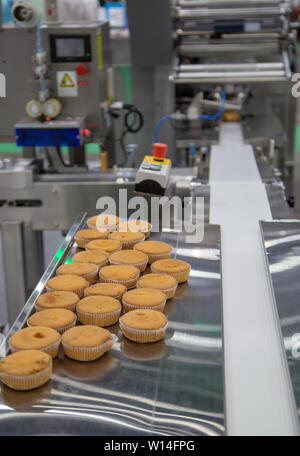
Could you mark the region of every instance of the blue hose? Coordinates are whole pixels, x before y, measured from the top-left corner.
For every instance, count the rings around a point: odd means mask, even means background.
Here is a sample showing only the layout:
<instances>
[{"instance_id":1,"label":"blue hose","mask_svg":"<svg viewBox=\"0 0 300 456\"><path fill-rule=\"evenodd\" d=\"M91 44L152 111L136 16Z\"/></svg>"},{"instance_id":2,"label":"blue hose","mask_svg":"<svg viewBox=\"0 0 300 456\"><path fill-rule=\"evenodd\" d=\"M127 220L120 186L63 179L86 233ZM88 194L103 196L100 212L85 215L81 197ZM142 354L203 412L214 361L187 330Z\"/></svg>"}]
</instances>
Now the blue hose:
<instances>
[{"instance_id":1,"label":"blue hose","mask_svg":"<svg viewBox=\"0 0 300 456\"><path fill-rule=\"evenodd\" d=\"M201 119L210 120L214 120L220 117L223 113L225 108L226 98L226 93L224 92L223 91L221 95L222 99L222 104L220 109L216 114L210 115L206 115L202 114L198 117ZM159 120L154 130L154 143L158 143L158 136L159 130L162 124L166 122L168 120L172 119L172 115L168 115Z\"/></svg>"}]
</instances>

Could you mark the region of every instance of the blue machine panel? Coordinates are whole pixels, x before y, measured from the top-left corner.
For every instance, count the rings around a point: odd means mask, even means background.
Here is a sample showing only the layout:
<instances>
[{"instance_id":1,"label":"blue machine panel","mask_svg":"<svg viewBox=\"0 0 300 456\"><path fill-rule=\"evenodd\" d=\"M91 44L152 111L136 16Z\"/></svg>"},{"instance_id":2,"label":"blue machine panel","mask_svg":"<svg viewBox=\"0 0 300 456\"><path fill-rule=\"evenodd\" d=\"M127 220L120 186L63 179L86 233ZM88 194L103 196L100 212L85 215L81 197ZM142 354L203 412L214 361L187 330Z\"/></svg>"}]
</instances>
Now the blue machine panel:
<instances>
[{"instance_id":1,"label":"blue machine panel","mask_svg":"<svg viewBox=\"0 0 300 456\"><path fill-rule=\"evenodd\" d=\"M40 128L15 128L16 136L16 142L18 146L28 147L35 146L75 146L81 146L80 135L80 128L62 128L58 129Z\"/></svg>"}]
</instances>

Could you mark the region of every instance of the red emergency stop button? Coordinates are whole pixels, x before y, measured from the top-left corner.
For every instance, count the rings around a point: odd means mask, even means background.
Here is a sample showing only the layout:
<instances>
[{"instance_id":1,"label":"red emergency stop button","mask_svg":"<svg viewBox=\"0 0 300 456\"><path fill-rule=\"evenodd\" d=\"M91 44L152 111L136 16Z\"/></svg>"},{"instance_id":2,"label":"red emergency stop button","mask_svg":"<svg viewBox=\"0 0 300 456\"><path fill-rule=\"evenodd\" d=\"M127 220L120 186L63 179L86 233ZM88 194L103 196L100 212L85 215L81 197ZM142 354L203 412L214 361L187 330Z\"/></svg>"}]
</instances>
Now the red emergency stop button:
<instances>
[{"instance_id":1,"label":"red emergency stop button","mask_svg":"<svg viewBox=\"0 0 300 456\"><path fill-rule=\"evenodd\" d=\"M87 66L83 64L79 64L76 68L76 71L79 76L84 76L88 71L88 70Z\"/></svg>"},{"instance_id":2,"label":"red emergency stop button","mask_svg":"<svg viewBox=\"0 0 300 456\"><path fill-rule=\"evenodd\" d=\"M159 158L165 158L167 153L168 146L166 144L162 143L154 143L153 154L154 157Z\"/></svg>"}]
</instances>

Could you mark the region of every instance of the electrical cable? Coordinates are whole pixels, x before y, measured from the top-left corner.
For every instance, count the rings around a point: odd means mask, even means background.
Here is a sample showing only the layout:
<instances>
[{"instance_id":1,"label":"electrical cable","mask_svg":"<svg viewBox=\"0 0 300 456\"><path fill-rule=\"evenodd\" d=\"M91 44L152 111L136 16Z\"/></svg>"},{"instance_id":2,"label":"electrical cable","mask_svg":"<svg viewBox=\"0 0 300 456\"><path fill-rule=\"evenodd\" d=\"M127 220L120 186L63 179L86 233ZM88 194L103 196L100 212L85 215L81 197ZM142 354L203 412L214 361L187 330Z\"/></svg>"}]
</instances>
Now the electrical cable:
<instances>
[{"instance_id":1,"label":"electrical cable","mask_svg":"<svg viewBox=\"0 0 300 456\"><path fill-rule=\"evenodd\" d=\"M144 124L144 119L142 114L134 105L128 104L124 104L123 109L128 110L124 116L124 120L123 131L121 136L118 141L120 142L121 148L124 155L124 161L118 166L124 166L128 160L126 147L124 141L125 137L128 133L135 134L139 132L142 128Z\"/></svg>"}]
</instances>

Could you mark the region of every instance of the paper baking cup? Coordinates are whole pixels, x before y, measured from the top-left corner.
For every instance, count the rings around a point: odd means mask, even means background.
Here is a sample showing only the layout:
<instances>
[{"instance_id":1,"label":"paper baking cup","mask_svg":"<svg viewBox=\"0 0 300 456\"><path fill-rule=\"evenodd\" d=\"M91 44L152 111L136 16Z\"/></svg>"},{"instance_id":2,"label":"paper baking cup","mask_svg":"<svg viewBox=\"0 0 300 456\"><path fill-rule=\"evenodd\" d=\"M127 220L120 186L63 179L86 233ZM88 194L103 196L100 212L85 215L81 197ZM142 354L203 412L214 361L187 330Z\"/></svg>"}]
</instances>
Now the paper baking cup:
<instances>
[{"instance_id":1,"label":"paper baking cup","mask_svg":"<svg viewBox=\"0 0 300 456\"><path fill-rule=\"evenodd\" d=\"M152 264L154 262L158 260L165 259L167 259L171 257L172 251L168 252L170 253L156 254L154 254L142 252L145 253L148 257L148 264Z\"/></svg>"},{"instance_id":2,"label":"paper baking cup","mask_svg":"<svg viewBox=\"0 0 300 456\"><path fill-rule=\"evenodd\" d=\"M0 372L0 379L4 384L13 389L19 391L24 391L33 389L43 385L50 379L52 372L52 359L50 363L44 370L33 374L20 376L13 375L6 373Z\"/></svg>"},{"instance_id":3,"label":"paper baking cup","mask_svg":"<svg viewBox=\"0 0 300 456\"><path fill-rule=\"evenodd\" d=\"M101 275L101 271L100 269L99 276L100 282L109 283L118 283L124 285L128 289L134 288L139 278L140 274L137 275L135 279L133 279L125 281L109 279L103 278Z\"/></svg>"},{"instance_id":4,"label":"paper baking cup","mask_svg":"<svg viewBox=\"0 0 300 456\"><path fill-rule=\"evenodd\" d=\"M182 283L188 280L191 268L191 267L186 271L176 273L170 272L163 272L158 269L155 269L155 267L151 266L151 271L154 273L167 274L173 277L177 280L178 283Z\"/></svg>"},{"instance_id":5,"label":"paper baking cup","mask_svg":"<svg viewBox=\"0 0 300 456\"><path fill-rule=\"evenodd\" d=\"M86 263L93 264L95 264L98 268L98 270L104 266L106 266L108 263L108 258L107 256L107 260L104 261L100 263L99 264L86 261ZM72 260L73 263L80 264L84 262L81 262L74 260L74 256L72 259ZM107 252L103 252L104 254Z\"/></svg>"},{"instance_id":6,"label":"paper baking cup","mask_svg":"<svg viewBox=\"0 0 300 456\"><path fill-rule=\"evenodd\" d=\"M77 312L78 320L82 323L86 325L94 325L98 326L103 327L111 326L118 322L119 317L121 312L121 306L120 309L113 312L99 314L84 312L80 311L77 307Z\"/></svg>"},{"instance_id":7,"label":"paper baking cup","mask_svg":"<svg viewBox=\"0 0 300 456\"><path fill-rule=\"evenodd\" d=\"M75 242L77 243L78 247L84 249L87 243L92 241L94 240L98 240L107 239L109 233L106 233L108 234L102 237L90 239L86 239L80 238L76 236L74 238Z\"/></svg>"},{"instance_id":8,"label":"paper baking cup","mask_svg":"<svg viewBox=\"0 0 300 456\"><path fill-rule=\"evenodd\" d=\"M84 278L85 279L91 284L92 284L97 280L98 270L99 272L99 267L96 265L94 265L96 269L92 272L87 274L78 274L79 276ZM57 272L56 276L62 276L66 274L60 274ZM90 262L89 264L91 264Z\"/></svg>"},{"instance_id":9,"label":"paper baking cup","mask_svg":"<svg viewBox=\"0 0 300 456\"><path fill-rule=\"evenodd\" d=\"M164 302L158 305L152 306L134 305L130 304L125 302L124 297L122 302L124 310L126 313L133 310L144 309L148 309L155 310L161 312L163 312L165 307L166 302L166 298Z\"/></svg>"},{"instance_id":10,"label":"paper baking cup","mask_svg":"<svg viewBox=\"0 0 300 456\"><path fill-rule=\"evenodd\" d=\"M35 309L37 312L45 310L54 309L64 309L69 310L75 313L76 311L76 307L77 303L74 304L69 306L63 307L41 307L36 304L35 305ZM55 290L51 290L46 289L49 291L53 291Z\"/></svg>"},{"instance_id":11,"label":"paper baking cup","mask_svg":"<svg viewBox=\"0 0 300 456\"><path fill-rule=\"evenodd\" d=\"M176 292L178 286L178 282L174 287L167 289L156 289L160 291L166 295L166 298L167 300L173 298ZM145 287L143 287L137 283L136 288L145 288Z\"/></svg>"},{"instance_id":12,"label":"paper baking cup","mask_svg":"<svg viewBox=\"0 0 300 456\"><path fill-rule=\"evenodd\" d=\"M127 242L120 241L122 245L122 249L125 250L129 249L133 249L135 245L139 243L144 241L145 239L145 235L142 239L133 241Z\"/></svg>"},{"instance_id":13,"label":"paper baking cup","mask_svg":"<svg viewBox=\"0 0 300 456\"><path fill-rule=\"evenodd\" d=\"M64 352L69 358L80 361L92 361L98 358L108 351L114 345L114 340L110 340L96 347L76 347L68 345L63 342L62 343L63 348Z\"/></svg>"},{"instance_id":14,"label":"paper baking cup","mask_svg":"<svg viewBox=\"0 0 300 456\"><path fill-rule=\"evenodd\" d=\"M84 292L85 288L81 288L83 289L73 290L67 290L70 291L78 295L81 300L84 296ZM66 290L62 290L52 289L46 286L46 290L51 292L58 291L68 291ZM43 310L45 310L44 308ZM76 307L76 304L75 305Z\"/></svg>"},{"instance_id":15,"label":"paper baking cup","mask_svg":"<svg viewBox=\"0 0 300 456\"><path fill-rule=\"evenodd\" d=\"M61 334L62 334L67 330L75 326L77 322L77 318L75 315L75 318L73 322L68 325L64 327L58 328L52 328L50 329L54 329ZM27 326L30 327L34 327L34 325L30 325L28 322L29 318L27 321ZM41 326L46 326L44 325L38 325Z\"/></svg>"},{"instance_id":16,"label":"paper baking cup","mask_svg":"<svg viewBox=\"0 0 300 456\"><path fill-rule=\"evenodd\" d=\"M91 224L88 220L87 222L88 228L93 229L104 229L109 231L110 232L116 231L117 230L117 226L116 224L108 225L101 225L97 226L97 224Z\"/></svg>"},{"instance_id":17,"label":"paper baking cup","mask_svg":"<svg viewBox=\"0 0 300 456\"><path fill-rule=\"evenodd\" d=\"M84 297L91 296L107 296L112 297L120 301L120 303L123 295L123 294L117 296L113 296L102 294L89 294L88 291L89 287L85 289L84 293Z\"/></svg>"},{"instance_id":18,"label":"paper baking cup","mask_svg":"<svg viewBox=\"0 0 300 456\"><path fill-rule=\"evenodd\" d=\"M109 263L112 265L124 265L133 266L140 270L140 272L144 272L147 266L147 261L140 263L136 264L132 264L116 262L112 261L109 258Z\"/></svg>"},{"instance_id":19,"label":"paper baking cup","mask_svg":"<svg viewBox=\"0 0 300 456\"><path fill-rule=\"evenodd\" d=\"M53 358L54 358L57 356L59 349L61 341L61 337L58 341L53 344L52 344L47 347L37 349L41 351L42 351L48 354ZM23 350L17 349L10 344L9 345L11 352L16 352L21 351Z\"/></svg>"},{"instance_id":20,"label":"paper baking cup","mask_svg":"<svg viewBox=\"0 0 300 456\"><path fill-rule=\"evenodd\" d=\"M160 340L164 337L167 327L167 325L165 325L165 327L155 330L148 330L134 329L127 326L120 320L119 321L120 329L125 337L134 342L143 343L147 343L156 342Z\"/></svg>"}]
</instances>

